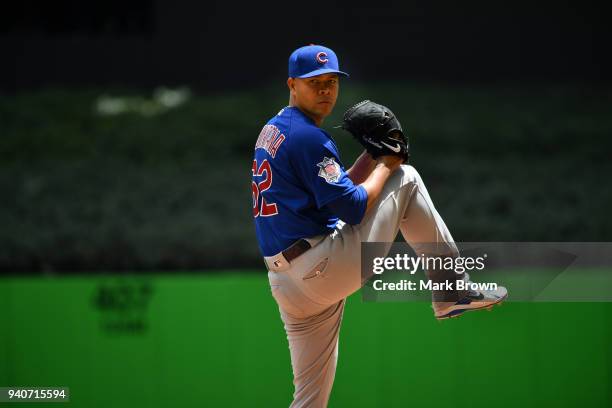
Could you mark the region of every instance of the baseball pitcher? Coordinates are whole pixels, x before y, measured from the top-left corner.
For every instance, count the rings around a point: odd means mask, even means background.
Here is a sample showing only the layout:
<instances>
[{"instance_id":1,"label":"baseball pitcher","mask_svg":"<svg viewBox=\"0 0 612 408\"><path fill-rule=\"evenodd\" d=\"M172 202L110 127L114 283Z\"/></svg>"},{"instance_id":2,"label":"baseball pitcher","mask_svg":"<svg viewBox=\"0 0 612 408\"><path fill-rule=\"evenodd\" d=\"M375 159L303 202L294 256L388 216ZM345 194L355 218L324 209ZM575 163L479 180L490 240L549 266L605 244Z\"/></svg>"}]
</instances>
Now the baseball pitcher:
<instances>
[{"instance_id":1,"label":"baseball pitcher","mask_svg":"<svg viewBox=\"0 0 612 408\"><path fill-rule=\"evenodd\" d=\"M366 149L346 171L333 138L319 126L333 110L339 92L339 79L349 75L339 69L338 56L330 49L317 44L296 49L290 56L287 85L290 93L289 103L263 127L255 145L252 173L253 214L258 242L266 265L272 294L278 305L289 343L295 388L291 407L326 407L330 394L337 364L338 339L346 298L362 286L360 251L361 242L393 242L398 230L417 253L429 256L458 256L458 250L449 231L434 206L423 181L415 168L406 164L409 154L409 145L399 121L388 108L367 100L356 104L345 113L342 127L353 135ZM468 310L478 310L502 302L507 296L507 290L499 285L497 290L489 292L460 291L433 298L434 315L438 320L457 316ZM453 273L445 279L468 280L467 275ZM428 277L439 279L441 271L427 271Z\"/></svg>"}]
</instances>

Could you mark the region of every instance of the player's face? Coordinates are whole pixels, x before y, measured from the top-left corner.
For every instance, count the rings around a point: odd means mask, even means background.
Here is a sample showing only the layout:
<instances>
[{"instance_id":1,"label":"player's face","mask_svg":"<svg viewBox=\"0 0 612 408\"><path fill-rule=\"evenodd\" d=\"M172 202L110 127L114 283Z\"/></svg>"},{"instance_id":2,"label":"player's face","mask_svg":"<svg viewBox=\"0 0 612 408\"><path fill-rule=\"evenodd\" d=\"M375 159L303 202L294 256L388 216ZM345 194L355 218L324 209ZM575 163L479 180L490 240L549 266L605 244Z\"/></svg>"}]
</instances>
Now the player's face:
<instances>
[{"instance_id":1,"label":"player's face","mask_svg":"<svg viewBox=\"0 0 612 408\"><path fill-rule=\"evenodd\" d=\"M337 99L339 87L339 79L337 74L324 74L308 78L289 78L288 83L294 104L303 111L319 123L332 112Z\"/></svg>"}]
</instances>

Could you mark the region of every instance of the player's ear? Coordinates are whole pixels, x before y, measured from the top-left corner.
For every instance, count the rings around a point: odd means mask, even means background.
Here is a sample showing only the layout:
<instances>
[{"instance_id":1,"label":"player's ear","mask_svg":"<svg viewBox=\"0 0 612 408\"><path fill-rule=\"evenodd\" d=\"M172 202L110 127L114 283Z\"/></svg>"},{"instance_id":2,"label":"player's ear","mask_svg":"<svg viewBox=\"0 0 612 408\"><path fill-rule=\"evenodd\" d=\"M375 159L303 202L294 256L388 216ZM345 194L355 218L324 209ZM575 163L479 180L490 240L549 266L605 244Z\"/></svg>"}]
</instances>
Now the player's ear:
<instances>
[{"instance_id":1,"label":"player's ear","mask_svg":"<svg viewBox=\"0 0 612 408\"><path fill-rule=\"evenodd\" d=\"M287 85L291 93L294 93L295 91L295 82L294 78L290 77L287 80Z\"/></svg>"}]
</instances>

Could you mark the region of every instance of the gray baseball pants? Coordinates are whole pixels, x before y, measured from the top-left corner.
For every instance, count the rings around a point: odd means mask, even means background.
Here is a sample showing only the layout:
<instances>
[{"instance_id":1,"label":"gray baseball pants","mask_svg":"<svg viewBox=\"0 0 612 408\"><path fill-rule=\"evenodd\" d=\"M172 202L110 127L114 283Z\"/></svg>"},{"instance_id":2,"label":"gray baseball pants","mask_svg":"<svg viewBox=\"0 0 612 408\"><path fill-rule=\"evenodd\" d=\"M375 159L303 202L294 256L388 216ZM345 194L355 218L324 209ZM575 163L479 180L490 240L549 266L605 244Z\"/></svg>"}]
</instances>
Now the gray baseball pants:
<instances>
[{"instance_id":1,"label":"gray baseball pants","mask_svg":"<svg viewBox=\"0 0 612 408\"><path fill-rule=\"evenodd\" d=\"M443 254L456 256L458 252L452 237L444 222L434 207L426 188L418 172L412 166L402 165L389 178L376 204L358 225L350 225L340 222L330 234L307 238L313 247L289 264L282 254L265 258L269 270L268 275L272 294L278 305L289 343L295 388L291 407L326 407L328 402L335 375L338 351L338 340L346 298L362 287L360 250L362 242L384 242L389 243L385 253L378 256L386 256L391 244L400 230L405 240L416 252L431 256ZM276 260L280 267L273 267ZM432 254L432 247L438 253Z\"/></svg>"}]
</instances>

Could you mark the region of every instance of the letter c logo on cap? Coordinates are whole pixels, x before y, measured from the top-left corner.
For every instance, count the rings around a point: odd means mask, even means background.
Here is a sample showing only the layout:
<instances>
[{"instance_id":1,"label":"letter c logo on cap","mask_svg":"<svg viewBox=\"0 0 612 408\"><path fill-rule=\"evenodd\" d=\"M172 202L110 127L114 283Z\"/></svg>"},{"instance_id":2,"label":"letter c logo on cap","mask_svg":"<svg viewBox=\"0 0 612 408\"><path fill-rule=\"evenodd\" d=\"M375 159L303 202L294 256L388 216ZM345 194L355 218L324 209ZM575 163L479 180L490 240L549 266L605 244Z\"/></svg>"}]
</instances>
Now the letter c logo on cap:
<instances>
[{"instance_id":1,"label":"letter c logo on cap","mask_svg":"<svg viewBox=\"0 0 612 408\"><path fill-rule=\"evenodd\" d=\"M329 61L325 52L320 52L316 54L316 59L318 63L323 64L327 63Z\"/></svg>"}]
</instances>

